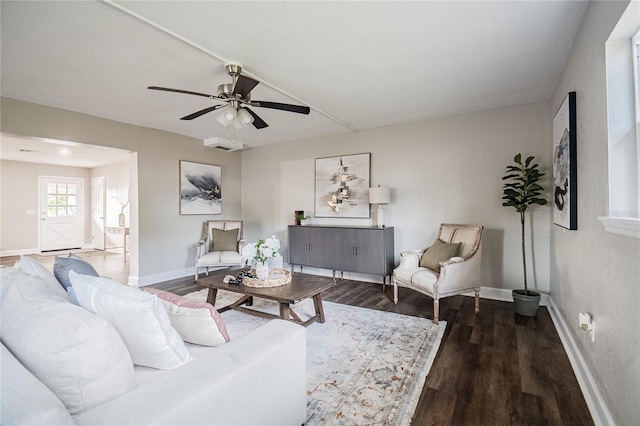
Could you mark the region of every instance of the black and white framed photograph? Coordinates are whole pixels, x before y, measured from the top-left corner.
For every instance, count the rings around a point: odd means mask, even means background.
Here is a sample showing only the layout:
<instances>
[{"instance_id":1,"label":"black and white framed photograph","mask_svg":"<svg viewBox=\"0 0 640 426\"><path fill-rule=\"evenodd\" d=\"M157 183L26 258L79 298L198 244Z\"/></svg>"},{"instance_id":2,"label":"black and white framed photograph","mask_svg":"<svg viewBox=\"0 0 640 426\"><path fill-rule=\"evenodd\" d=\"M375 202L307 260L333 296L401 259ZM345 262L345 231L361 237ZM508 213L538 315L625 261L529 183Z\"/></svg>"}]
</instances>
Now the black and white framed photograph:
<instances>
[{"instance_id":1,"label":"black and white framed photograph","mask_svg":"<svg viewBox=\"0 0 640 426\"><path fill-rule=\"evenodd\" d=\"M363 153L331 157L319 158L315 159L315 217L370 218L370 211L368 197L368 193L370 181L370 153Z\"/></svg>"},{"instance_id":2,"label":"black and white framed photograph","mask_svg":"<svg viewBox=\"0 0 640 426\"><path fill-rule=\"evenodd\" d=\"M555 115L553 121L553 183L552 188L553 210L553 220L555 224L570 230L577 230L577 152L576 101L576 92L569 92L565 99Z\"/></svg>"},{"instance_id":3,"label":"black and white framed photograph","mask_svg":"<svg viewBox=\"0 0 640 426\"><path fill-rule=\"evenodd\" d=\"M185 161L179 161L180 177L180 214L185 215L221 214L222 195L221 180L221 167L219 166Z\"/></svg>"}]
</instances>

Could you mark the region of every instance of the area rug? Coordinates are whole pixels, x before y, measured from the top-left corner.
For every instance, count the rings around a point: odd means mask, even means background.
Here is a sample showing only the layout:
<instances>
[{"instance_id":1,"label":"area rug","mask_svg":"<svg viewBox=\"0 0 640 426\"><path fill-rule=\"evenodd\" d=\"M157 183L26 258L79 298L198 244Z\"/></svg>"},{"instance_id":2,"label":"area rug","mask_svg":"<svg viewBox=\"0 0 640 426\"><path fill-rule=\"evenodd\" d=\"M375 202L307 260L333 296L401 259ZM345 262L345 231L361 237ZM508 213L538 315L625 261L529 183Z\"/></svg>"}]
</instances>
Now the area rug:
<instances>
[{"instance_id":1,"label":"area rug","mask_svg":"<svg viewBox=\"0 0 640 426\"><path fill-rule=\"evenodd\" d=\"M419 318L323 301L326 323L313 323L307 329L307 418L305 425L339 424L344 425L409 425L419 399L424 382L438 350L446 325L442 320L437 326L429 319ZM221 314L232 340L265 323L268 319L230 310ZM312 300L307 299L291 307L304 319L311 317L314 312ZM252 308L274 313L279 312L277 303L261 299L255 299ZM239 295L219 290L215 307L225 306L238 299ZM190 299L206 301L207 289L187 294Z\"/></svg>"}]
</instances>

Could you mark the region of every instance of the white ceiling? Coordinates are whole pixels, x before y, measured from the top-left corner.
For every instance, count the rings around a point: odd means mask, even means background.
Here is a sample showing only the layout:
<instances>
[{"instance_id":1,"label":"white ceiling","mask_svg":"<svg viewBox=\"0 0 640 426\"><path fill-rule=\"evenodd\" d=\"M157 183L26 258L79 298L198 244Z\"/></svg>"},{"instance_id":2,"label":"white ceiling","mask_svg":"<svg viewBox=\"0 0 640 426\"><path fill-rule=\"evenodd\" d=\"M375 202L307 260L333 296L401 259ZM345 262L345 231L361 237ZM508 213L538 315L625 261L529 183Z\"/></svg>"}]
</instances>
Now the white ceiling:
<instances>
[{"instance_id":1,"label":"white ceiling","mask_svg":"<svg viewBox=\"0 0 640 426\"><path fill-rule=\"evenodd\" d=\"M28 138L0 133L0 158L4 160L77 167L92 168L128 161L130 153L124 150L65 141L37 138Z\"/></svg>"},{"instance_id":2,"label":"white ceiling","mask_svg":"<svg viewBox=\"0 0 640 426\"><path fill-rule=\"evenodd\" d=\"M389 1L367 2L316 1L300 2L260 1L146 1L34 2L1 1L1 96L42 104L203 139L227 136L225 128L215 121L216 111L189 122L178 118L215 104L203 97L147 90L152 85L216 94L217 85L231 81L223 69L226 62L239 62L246 73L262 82L252 92L252 99L307 104L313 109L308 116L260 108L253 108L270 126L259 131L251 126L236 132L236 138L249 147L356 131L438 117L549 100L588 4L584 1Z\"/></svg>"}]
</instances>

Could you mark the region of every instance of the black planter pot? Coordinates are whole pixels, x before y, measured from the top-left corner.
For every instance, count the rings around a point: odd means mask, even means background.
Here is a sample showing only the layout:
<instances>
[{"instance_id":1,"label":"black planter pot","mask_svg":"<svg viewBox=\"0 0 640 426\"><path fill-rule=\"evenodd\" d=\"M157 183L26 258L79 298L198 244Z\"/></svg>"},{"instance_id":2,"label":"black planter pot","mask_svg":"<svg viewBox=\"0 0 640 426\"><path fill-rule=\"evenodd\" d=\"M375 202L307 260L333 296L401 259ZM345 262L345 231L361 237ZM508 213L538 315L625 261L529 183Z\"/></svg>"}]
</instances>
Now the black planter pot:
<instances>
[{"instance_id":1,"label":"black planter pot","mask_svg":"<svg viewBox=\"0 0 640 426\"><path fill-rule=\"evenodd\" d=\"M512 290L512 295L514 302L515 312L520 315L527 316L531 317L536 316L539 306L541 297L540 293L530 290L526 292L522 289L517 290Z\"/></svg>"}]
</instances>

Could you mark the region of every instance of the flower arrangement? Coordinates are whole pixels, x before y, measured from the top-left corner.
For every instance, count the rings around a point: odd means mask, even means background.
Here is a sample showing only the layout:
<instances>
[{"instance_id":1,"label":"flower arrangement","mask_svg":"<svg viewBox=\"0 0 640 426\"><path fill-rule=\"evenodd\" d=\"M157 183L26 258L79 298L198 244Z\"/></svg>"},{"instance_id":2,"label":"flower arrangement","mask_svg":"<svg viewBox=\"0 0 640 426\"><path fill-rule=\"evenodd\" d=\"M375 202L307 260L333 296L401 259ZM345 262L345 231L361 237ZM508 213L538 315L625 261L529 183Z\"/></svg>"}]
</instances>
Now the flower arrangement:
<instances>
[{"instance_id":1,"label":"flower arrangement","mask_svg":"<svg viewBox=\"0 0 640 426\"><path fill-rule=\"evenodd\" d=\"M265 239L260 239L255 243L250 243L244 246L242 256L245 264L249 264L253 260L260 264L265 264L269 258L275 258L280 248L280 242L274 235Z\"/></svg>"}]
</instances>

